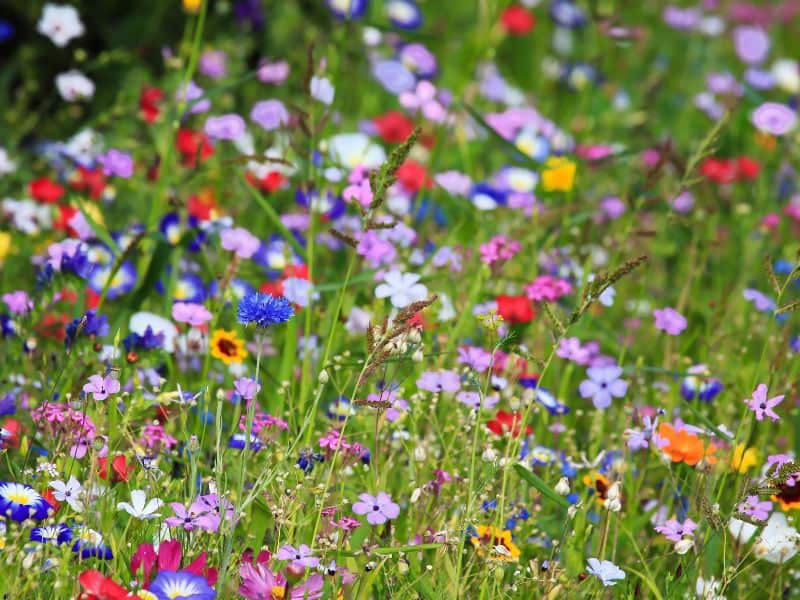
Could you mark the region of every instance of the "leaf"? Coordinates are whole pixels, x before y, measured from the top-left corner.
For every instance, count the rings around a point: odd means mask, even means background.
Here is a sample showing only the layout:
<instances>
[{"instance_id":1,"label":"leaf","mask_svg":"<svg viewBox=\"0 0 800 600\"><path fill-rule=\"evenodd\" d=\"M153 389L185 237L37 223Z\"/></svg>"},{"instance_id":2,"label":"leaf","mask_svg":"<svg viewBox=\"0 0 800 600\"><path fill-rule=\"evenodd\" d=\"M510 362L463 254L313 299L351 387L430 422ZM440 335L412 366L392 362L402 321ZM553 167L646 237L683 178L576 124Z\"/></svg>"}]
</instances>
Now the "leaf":
<instances>
[{"instance_id":1,"label":"leaf","mask_svg":"<svg viewBox=\"0 0 800 600\"><path fill-rule=\"evenodd\" d=\"M147 296L151 293L169 261L171 255L174 250L173 246L163 241L158 243L153 252L151 260L145 275L139 287L130 299L129 306L132 311L136 311L141 305Z\"/></svg>"},{"instance_id":2,"label":"leaf","mask_svg":"<svg viewBox=\"0 0 800 600\"><path fill-rule=\"evenodd\" d=\"M264 196L250 184L245 181L244 186L266 214L272 223L280 232L285 240L302 259L304 262L308 262L306 250L298 241L289 229L284 225L276 211Z\"/></svg>"},{"instance_id":3,"label":"leaf","mask_svg":"<svg viewBox=\"0 0 800 600\"><path fill-rule=\"evenodd\" d=\"M438 543L429 543L425 544L411 545L396 547L379 547L374 549L373 552L377 554L388 555L403 553L421 552L425 550L430 550L439 548L444 546L444 544Z\"/></svg>"},{"instance_id":4,"label":"leaf","mask_svg":"<svg viewBox=\"0 0 800 600\"><path fill-rule=\"evenodd\" d=\"M568 509L571 505L566 499L557 493L543 480L537 475L522 465L518 463L512 466L515 471L521 478L534 487L544 496L552 501L564 509Z\"/></svg>"},{"instance_id":5,"label":"leaf","mask_svg":"<svg viewBox=\"0 0 800 600\"><path fill-rule=\"evenodd\" d=\"M77 204L80 211L94 233L112 252L116 254L120 252L119 247L104 227L97 222L88 212L84 207L83 200L77 198Z\"/></svg>"}]
</instances>

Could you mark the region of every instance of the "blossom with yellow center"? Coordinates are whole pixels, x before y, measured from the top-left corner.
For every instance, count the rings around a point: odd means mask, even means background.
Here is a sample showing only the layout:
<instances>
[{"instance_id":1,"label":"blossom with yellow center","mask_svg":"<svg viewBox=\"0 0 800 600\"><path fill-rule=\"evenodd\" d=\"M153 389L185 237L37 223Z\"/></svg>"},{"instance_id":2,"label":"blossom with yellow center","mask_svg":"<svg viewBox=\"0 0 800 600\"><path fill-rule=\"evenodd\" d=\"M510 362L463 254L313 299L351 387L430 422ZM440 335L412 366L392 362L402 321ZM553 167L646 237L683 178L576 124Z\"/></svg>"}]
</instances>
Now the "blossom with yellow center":
<instances>
[{"instance_id":1,"label":"blossom with yellow center","mask_svg":"<svg viewBox=\"0 0 800 600\"><path fill-rule=\"evenodd\" d=\"M0 264L2 264L8 255L10 251L11 245L11 235L6 232L0 232Z\"/></svg>"},{"instance_id":2,"label":"blossom with yellow center","mask_svg":"<svg viewBox=\"0 0 800 600\"><path fill-rule=\"evenodd\" d=\"M731 461L731 467L740 473L744 473L754 466L758 464L758 451L753 447L745 449L745 444L738 444L734 449Z\"/></svg>"},{"instance_id":3,"label":"blossom with yellow center","mask_svg":"<svg viewBox=\"0 0 800 600\"><path fill-rule=\"evenodd\" d=\"M213 334L210 342L211 354L212 356L221 360L226 364L233 364L240 363L247 356L247 352L244 347L244 342L237 337L235 332L222 329L217 329Z\"/></svg>"},{"instance_id":4,"label":"blossom with yellow center","mask_svg":"<svg viewBox=\"0 0 800 600\"><path fill-rule=\"evenodd\" d=\"M477 527L477 532L470 537L471 542L479 556L483 556L488 553L489 560L495 560L509 562L517 560L520 554L520 550L512 541L510 530L502 530L493 526L482 525Z\"/></svg>"},{"instance_id":5,"label":"blossom with yellow center","mask_svg":"<svg viewBox=\"0 0 800 600\"><path fill-rule=\"evenodd\" d=\"M546 168L542 172L542 186L545 191L561 191L568 192L572 190L576 173L577 164L564 157L549 157L545 164Z\"/></svg>"}]
</instances>

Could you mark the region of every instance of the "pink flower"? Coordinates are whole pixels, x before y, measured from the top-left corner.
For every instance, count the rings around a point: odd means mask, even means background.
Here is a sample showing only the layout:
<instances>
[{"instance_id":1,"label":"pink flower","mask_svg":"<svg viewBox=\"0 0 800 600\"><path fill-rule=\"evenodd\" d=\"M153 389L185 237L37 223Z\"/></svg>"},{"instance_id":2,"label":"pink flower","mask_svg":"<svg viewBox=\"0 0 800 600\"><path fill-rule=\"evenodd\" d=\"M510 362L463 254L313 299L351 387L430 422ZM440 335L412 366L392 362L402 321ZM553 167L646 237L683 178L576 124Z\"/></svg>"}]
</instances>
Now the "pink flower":
<instances>
[{"instance_id":1,"label":"pink flower","mask_svg":"<svg viewBox=\"0 0 800 600\"><path fill-rule=\"evenodd\" d=\"M120 391L120 382L116 379L110 376L93 375L89 378L89 382L83 386L84 393L91 393L94 399L99 401L104 400L109 396Z\"/></svg>"},{"instance_id":2,"label":"pink flower","mask_svg":"<svg viewBox=\"0 0 800 600\"><path fill-rule=\"evenodd\" d=\"M509 260L522 249L519 242L515 240L511 240L502 235L492 237L490 241L484 244L480 245L481 260L484 264L491 265L498 262L504 262Z\"/></svg>"},{"instance_id":3,"label":"pink flower","mask_svg":"<svg viewBox=\"0 0 800 600\"><path fill-rule=\"evenodd\" d=\"M314 557L311 549L307 544L302 544L297 548L288 544L281 547L276 554L277 560L291 561L291 566L315 568L320 562L319 557Z\"/></svg>"},{"instance_id":4,"label":"pink flower","mask_svg":"<svg viewBox=\"0 0 800 600\"><path fill-rule=\"evenodd\" d=\"M532 283L525 287L525 291L529 299L533 301L548 301L552 302L567 294L571 293L572 287L568 281L547 275L542 275L537 277Z\"/></svg>"},{"instance_id":5,"label":"pink flower","mask_svg":"<svg viewBox=\"0 0 800 600\"><path fill-rule=\"evenodd\" d=\"M259 248L261 244L260 240L246 229L242 228L230 228L221 232L220 236L223 249L234 252L239 258L248 259L252 257Z\"/></svg>"},{"instance_id":6,"label":"pink flower","mask_svg":"<svg viewBox=\"0 0 800 600\"><path fill-rule=\"evenodd\" d=\"M234 382L234 388L241 398L247 401L252 400L261 388L260 384L251 378L240 378Z\"/></svg>"},{"instance_id":7,"label":"pink flower","mask_svg":"<svg viewBox=\"0 0 800 600\"><path fill-rule=\"evenodd\" d=\"M193 326L199 326L211 320L212 316L206 307L200 304L195 303L175 302L172 308L172 317L175 321L187 323Z\"/></svg>"},{"instance_id":8,"label":"pink flower","mask_svg":"<svg viewBox=\"0 0 800 600\"><path fill-rule=\"evenodd\" d=\"M772 409L783 401L785 395L781 395L767 399L767 385L762 383L758 385L751 398L745 400L749 408L755 412L756 420L761 421L765 415L771 418L773 422L779 421L779 417Z\"/></svg>"},{"instance_id":9,"label":"pink flower","mask_svg":"<svg viewBox=\"0 0 800 600\"><path fill-rule=\"evenodd\" d=\"M663 534L667 539L673 542L679 542L684 536L693 537L693 532L698 526L698 524L688 518L682 523L674 519L671 519L665 522L664 525L656 527L656 531Z\"/></svg>"},{"instance_id":10,"label":"pink flower","mask_svg":"<svg viewBox=\"0 0 800 600\"><path fill-rule=\"evenodd\" d=\"M257 74L259 81L266 84L281 84L288 76L290 68L286 61L279 61L272 63L263 60L258 67Z\"/></svg>"},{"instance_id":11,"label":"pink flower","mask_svg":"<svg viewBox=\"0 0 800 600\"><path fill-rule=\"evenodd\" d=\"M389 495L384 492L379 492L376 497L366 493L359 494L359 501L353 504L352 508L355 513L359 515L367 515L367 521L372 525L378 525L398 517L400 512L400 508L398 504L394 503Z\"/></svg>"},{"instance_id":12,"label":"pink flower","mask_svg":"<svg viewBox=\"0 0 800 600\"><path fill-rule=\"evenodd\" d=\"M738 505L738 511L745 514L758 521L766 521L772 508L772 503L768 501L760 501L758 495L749 495L746 500Z\"/></svg>"},{"instance_id":13,"label":"pink flower","mask_svg":"<svg viewBox=\"0 0 800 600\"><path fill-rule=\"evenodd\" d=\"M17 314L24 314L33 308L33 303L25 291L18 290L13 292L7 293L2 296L2 300L8 307L11 312Z\"/></svg>"},{"instance_id":14,"label":"pink flower","mask_svg":"<svg viewBox=\"0 0 800 600\"><path fill-rule=\"evenodd\" d=\"M360 181L360 182L351 184L345 188L342 194L342 198L346 201L356 201L365 207L369 206L373 200L373 196L369 182L366 178Z\"/></svg>"},{"instance_id":15,"label":"pink flower","mask_svg":"<svg viewBox=\"0 0 800 600\"><path fill-rule=\"evenodd\" d=\"M669 306L662 309L657 309L652 312L655 319L655 327L666 332L668 335L678 335L686 329L688 323L685 317Z\"/></svg>"}]
</instances>

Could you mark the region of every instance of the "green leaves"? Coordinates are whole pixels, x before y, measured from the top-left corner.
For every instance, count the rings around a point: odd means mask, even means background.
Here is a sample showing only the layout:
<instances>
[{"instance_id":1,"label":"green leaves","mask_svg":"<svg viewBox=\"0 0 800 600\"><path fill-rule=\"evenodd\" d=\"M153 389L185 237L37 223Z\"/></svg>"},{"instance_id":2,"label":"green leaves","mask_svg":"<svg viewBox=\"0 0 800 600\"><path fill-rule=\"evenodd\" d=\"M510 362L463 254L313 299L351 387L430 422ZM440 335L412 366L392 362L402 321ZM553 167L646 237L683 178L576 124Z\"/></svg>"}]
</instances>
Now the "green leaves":
<instances>
[{"instance_id":1,"label":"green leaves","mask_svg":"<svg viewBox=\"0 0 800 600\"><path fill-rule=\"evenodd\" d=\"M513 467L518 476L535 488L546 498L554 503L563 509L569 508L570 504L565 498L561 496L543 480L539 476L520 464L515 464Z\"/></svg>"}]
</instances>

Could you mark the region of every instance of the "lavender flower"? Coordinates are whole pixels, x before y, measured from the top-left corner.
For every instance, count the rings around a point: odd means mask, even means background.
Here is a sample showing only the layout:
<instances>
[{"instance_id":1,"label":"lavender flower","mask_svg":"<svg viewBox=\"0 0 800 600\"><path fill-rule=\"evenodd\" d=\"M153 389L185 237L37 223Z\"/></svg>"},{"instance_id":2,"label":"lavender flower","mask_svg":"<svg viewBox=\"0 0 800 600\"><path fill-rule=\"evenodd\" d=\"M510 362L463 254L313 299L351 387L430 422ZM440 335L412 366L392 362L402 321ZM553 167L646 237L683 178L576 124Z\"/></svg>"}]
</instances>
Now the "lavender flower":
<instances>
[{"instance_id":1,"label":"lavender flower","mask_svg":"<svg viewBox=\"0 0 800 600\"><path fill-rule=\"evenodd\" d=\"M604 409L610 406L614 396L620 398L624 396L627 390L628 382L618 378L624 370L617 366L609 366L607 367L591 367L587 369L587 374L589 378L580 383L579 391L582 398L591 398L595 407L599 409Z\"/></svg>"},{"instance_id":2,"label":"lavender flower","mask_svg":"<svg viewBox=\"0 0 800 600\"><path fill-rule=\"evenodd\" d=\"M291 561L291 565L295 567L303 567L314 568L319 564L320 559L313 556L313 552L307 544L302 544L297 548L288 544L281 547L275 556L279 560Z\"/></svg>"},{"instance_id":3,"label":"lavender flower","mask_svg":"<svg viewBox=\"0 0 800 600\"><path fill-rule=\"evenodd\" d=\"M797 115L795 111L783 104L772 102L765 102L755 109L751 115L751 121L759 130L775 136L782 136L794 129L797 124Z\"/></svg>"},{"instance_id":4,"label":"lavender flower","mask_svg":"<svg viewBox=\"0 0 800 600\"><path fill-rule=\"evenodd\" d=\"M746 500L738 505L737 510L757 521L766 521L772 508L772 503L769 501L761 501L757 495L751 495L746 498Z\"/></svg>"},{"instance_id":5,"label":"lavender flower","mask_svg":"<svg viewBox=\"0 0 800 600\"><path fill-rule=\"evenodd\" d=\"M655 327L666 332L668 335L678 335L686 329L688 323L685 317L679 313L674 309L670 307L661 309L657 309L652 312L655 319Z\"/></svg>"},{"instance_id":6,"label":"lavender flower","mask_svg":"<svg viewBox=\"0 0 800 600\"><path fill-rule=\"evenodd\" d=\"M362 515L367 515L367 521L372 525L378 525L398 517L400 512L400 506L393 502L389 494L380 491L375 497L365 492L359 495L359 501L354 503L352 507L355 514Z\"/></svg>"},{"instance_id":7,"label":"lavender flower","mask_svg":"<svg viewBox=\"0 0 800 600\"><path fill-rule=\"evenodd\" d=\"M205 132L210 138L218 140L234 140L241 137L245 132L246 126L243 118L235 113L231 113L217 117L209 117L206 121L204 128Z\"/></svg>"},{"instance_id":8,"label":"lavender flower","mask_svg":"<svg viewBox=\"0 0 800 600\"><path fill-rule=\"evenodd\" d=\"M755 412L756 420L761 421L765 415L771 418L774 423L780 418L772 409L783 401L784 395L776 396L768 399L767 394L768 390L767 385L762 383L758 385L751 398L745 400L751 410Z\"/></svg>"},{"instance_id":9,"label":"lavender flower","mask_svg":"<svg viewBox=\"0 0 800 600\"><path fill-rule=\"evenodd\" d=\"M250 114L250 119L264 129L270 131L277 129L289 123L289 113L281 101L276 99L272 99L258 102L252 108Z\"/></svg>"},{"instance_id":10,"label":"lavender flower","mask_svg":"<svg viewBox=\"0 0 800 600\"><path fill-rule=\"evenodd\" d=\"M422 389L435 393L442 392L456 392L460 390L461 386L460 378L457 372L446 370L435 372L429 371L422 374L421 378L417 380L417 386Z\"/></svg>"}]
</instances>

